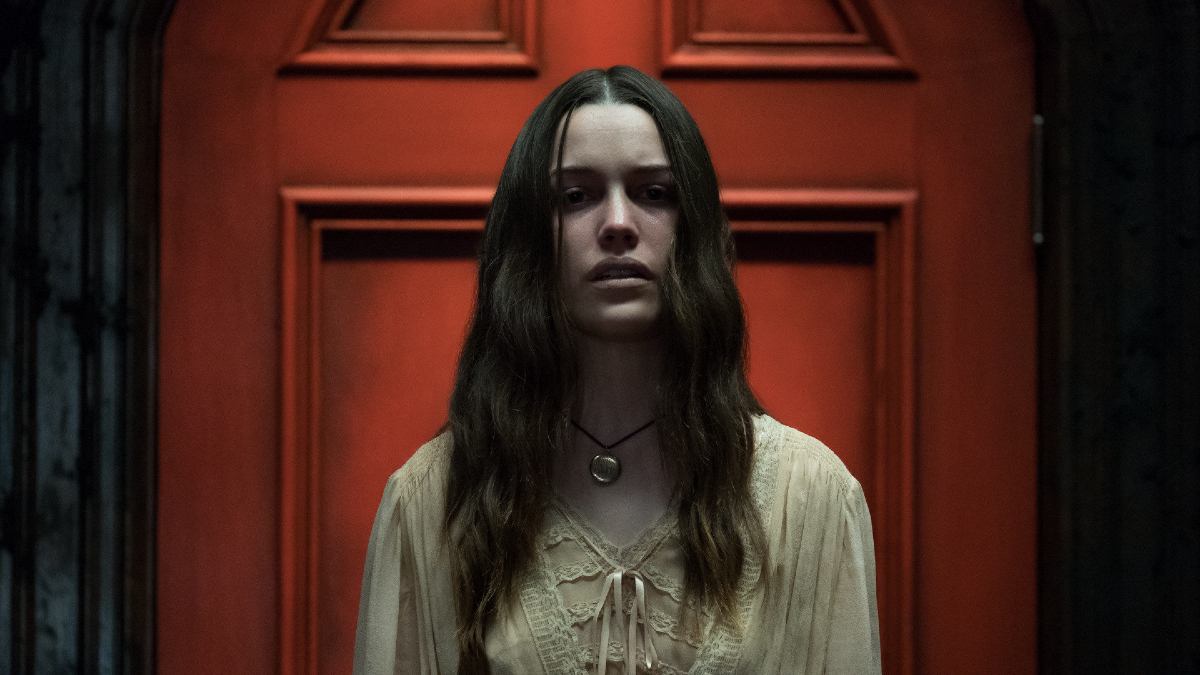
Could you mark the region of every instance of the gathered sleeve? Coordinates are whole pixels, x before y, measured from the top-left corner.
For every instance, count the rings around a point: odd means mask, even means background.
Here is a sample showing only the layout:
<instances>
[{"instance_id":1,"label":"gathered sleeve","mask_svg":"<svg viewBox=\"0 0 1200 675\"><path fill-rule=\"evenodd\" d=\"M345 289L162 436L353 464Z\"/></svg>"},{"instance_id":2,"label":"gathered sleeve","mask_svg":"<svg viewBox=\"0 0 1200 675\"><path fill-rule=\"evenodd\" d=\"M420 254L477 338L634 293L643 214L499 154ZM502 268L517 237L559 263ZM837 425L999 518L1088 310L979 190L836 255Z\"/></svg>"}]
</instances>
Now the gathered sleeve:
<instances>
[{"instance_id":1,"label":"gathered sleeve","mask_svg":"<svg viewBox=\"0 0 1200 675\"><path fill-rule=\"evenodd\" d=\"M840 555L830 603L830 623L826 654L825 672L830 675L877 674L881 672L881 648L879 635L873 536L868 508L860 485L855 480L846 494L842 507Z\"/></svg>"},{"instance_id":2,"label":"gathered sleeve","mask_svg":"<svg viewBox=\"0 0 1200 675\"><path fill-rule=\"evenodd\" d=\"M404 507L399 501L399 477L394 473L388 480L370 535L363 577L354 653L354 675L389 675L421 672L419 664L419 641L414 640L417 634L414 606L413 560L406 539L402 534Z\"/></svg>"},{"instance_id":3,"label":"gathered sleeve","mask_svg":"<svg viewBox=\"0 0 1200 675\"><path fill-rule=\"evenodd\" d=\"M435 490L437 481L424 480L428 471L415 472L423 463L420 450L407 464L389 478L372 528L365 562L355 640L353 675L431 675L442 672L456 672L457 666L454 613L444 552L440 540L440 490Z\"/></svg>"},{"instance_id":4,"label":"gathered sleeve","mask_svg":"<svg viewBox=\"0 0 1200 675\"><path fill-rule=\"evenodd\" d=\"M813 438L788 428L782 444L768 526L770 568L767 585L761 589L760 613L739 672L787 675L881 675L881 663L874 555L870 516L861 486L831 450Z\"/></svg>"}]
</instances>

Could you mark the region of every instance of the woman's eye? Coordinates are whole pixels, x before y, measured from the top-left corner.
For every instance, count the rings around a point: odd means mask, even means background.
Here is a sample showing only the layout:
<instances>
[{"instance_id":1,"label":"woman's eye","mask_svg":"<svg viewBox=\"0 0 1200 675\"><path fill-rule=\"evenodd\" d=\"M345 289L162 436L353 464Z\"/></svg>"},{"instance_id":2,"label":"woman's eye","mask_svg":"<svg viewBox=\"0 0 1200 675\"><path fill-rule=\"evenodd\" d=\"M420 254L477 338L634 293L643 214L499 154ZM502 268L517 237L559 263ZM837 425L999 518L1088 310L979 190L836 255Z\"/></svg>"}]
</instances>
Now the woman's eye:
<instances>
[{"instance_id":1,"label":"woman's eye","mask_svg":"<svg viewBox=\"0 0 1200 675\"><path fill-rule=\"evenodd\" d=\"M567 204L571 204L573 205L582 203L586 197L585 193L581 190L577 189L569 189L564 195L564 200Z\"/></svg>"},{"instance_id":2,"label":"woman's eye","mask_svg":"<svg viewBox=\"0 0 1200 675\"><path fill-rule=\"evenodd\" d=\"M643 198L653 201L660 201L668 199L671 197L671 192L667 187L661 186L650 186L642 191Z\"/></svg>"}]
</instances>

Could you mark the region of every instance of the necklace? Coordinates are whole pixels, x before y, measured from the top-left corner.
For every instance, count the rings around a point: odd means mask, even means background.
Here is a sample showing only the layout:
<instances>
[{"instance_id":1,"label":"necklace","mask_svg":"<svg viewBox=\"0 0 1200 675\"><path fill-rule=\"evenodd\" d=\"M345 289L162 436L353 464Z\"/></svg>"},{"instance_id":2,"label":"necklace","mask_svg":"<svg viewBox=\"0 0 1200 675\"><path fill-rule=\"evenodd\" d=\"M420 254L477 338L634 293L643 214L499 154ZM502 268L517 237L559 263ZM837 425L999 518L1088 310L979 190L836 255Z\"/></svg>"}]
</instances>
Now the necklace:
<instances>
[{"instance_id":1,"label":"necklace","mask_svg":"<svg viewBox=\"0 0 1200 675\"><path fill-rule=\"evenodd\" d=\"M614 443L608 444L603 443L573 420L570 421L574 426L596 444L603 448L603 452L594 456L590 463L591 476L599 483L605 485L613 483L621 475L621 465L619 460L609 451L652 425L655 420L651 420Z\"/></svg>"}]
</instances>

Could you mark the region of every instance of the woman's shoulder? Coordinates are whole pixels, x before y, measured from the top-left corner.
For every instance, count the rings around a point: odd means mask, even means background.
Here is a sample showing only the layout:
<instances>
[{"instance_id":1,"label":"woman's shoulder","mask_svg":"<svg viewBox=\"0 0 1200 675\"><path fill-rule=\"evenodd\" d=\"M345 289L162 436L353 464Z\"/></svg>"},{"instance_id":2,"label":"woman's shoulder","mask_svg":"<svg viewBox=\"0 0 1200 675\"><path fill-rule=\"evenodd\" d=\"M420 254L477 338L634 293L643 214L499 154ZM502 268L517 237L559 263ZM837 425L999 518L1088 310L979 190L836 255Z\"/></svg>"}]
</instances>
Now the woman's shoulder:
<instances>
[{"instance_id":1,"label":"woman's shoulder","mask_svg":"<svg viewBox=\"0 0 1200 675\"><path fill-rule=\"evenodd\" d=\"M816 438L779 422L766 414L755 417L757 451L761 458L776 465L776 476L786 479L785 484L790 484L797 480L813 485L822 484L842 495L848 492L861 489L858 482L835 452Z\"/></svg>"},{"instance_id":2,"label":"woman's shoulder","mask_svg":"<svg viewBox=\"0 0 1200 675\"><path fill-rule=\"evenodd\" d=\"M452 443L452 434L447 429L418 448L416 452L397 470L388 478L385 490L385 500L389 498L398 505L406 505L415 501L440 503L444 493Z\"/></svg>"}]
</instances>

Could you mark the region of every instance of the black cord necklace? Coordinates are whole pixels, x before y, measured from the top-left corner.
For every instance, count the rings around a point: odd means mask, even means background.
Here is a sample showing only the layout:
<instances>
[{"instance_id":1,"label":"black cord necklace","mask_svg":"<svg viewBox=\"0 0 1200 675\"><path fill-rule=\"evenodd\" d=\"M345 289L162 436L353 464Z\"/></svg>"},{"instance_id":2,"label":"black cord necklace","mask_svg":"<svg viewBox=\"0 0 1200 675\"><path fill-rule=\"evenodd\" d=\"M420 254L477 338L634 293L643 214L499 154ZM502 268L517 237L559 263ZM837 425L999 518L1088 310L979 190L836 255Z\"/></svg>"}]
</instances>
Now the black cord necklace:
<instances>
[{"instance_id":1,"label":"black cord necklace","mask_svg":"<svg viewBox=\"0 0 1200 675\"><path fill-rule=\"evenodd\" d=\"M573 420L570 421L575 427L596 444L603 448L603 452L594 456L590 464L591 475L598 483L607 485L617 480L621 472L621 465L619 460L609 451L652 425L655 420L651 420L612 444L604 444Z\"/></svg>"}]
</instances>

